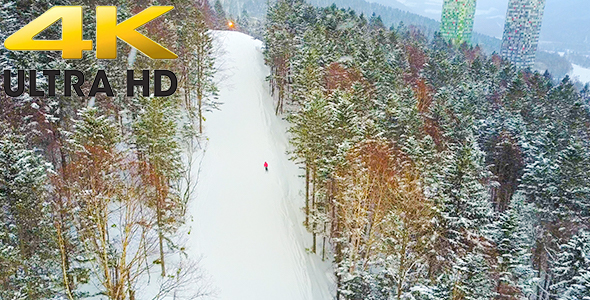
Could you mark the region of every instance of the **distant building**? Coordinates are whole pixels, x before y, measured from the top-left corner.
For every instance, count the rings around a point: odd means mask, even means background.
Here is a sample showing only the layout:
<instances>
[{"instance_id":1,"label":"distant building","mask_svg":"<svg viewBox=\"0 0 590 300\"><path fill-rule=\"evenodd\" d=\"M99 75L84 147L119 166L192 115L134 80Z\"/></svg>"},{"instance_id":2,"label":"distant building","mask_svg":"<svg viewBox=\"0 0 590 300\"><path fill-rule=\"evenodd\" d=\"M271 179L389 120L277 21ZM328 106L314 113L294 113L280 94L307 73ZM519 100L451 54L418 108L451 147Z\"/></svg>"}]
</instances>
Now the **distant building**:
<instances>
[{"instance_id":1,"label":"distant building","mask_svg":"<svg viewBox=\"0 0 590 300\"><path fill-rule=\"evenodd\" d=\"M441 31L442 37L453 42L453 44L461 44L464 42L470 43L472 34L476 4L476 0L444 0L441 21Z\"/></svg>"},{"instance_id":2,"label":"distant building","mask_svg":"<svg viewBox=\"0 0 590 300\"><path fill-rule=\"evenodd\" d=\"M546 0L510 0L506 20L501 50L502 57L511 61L519 68L523 68L532 67L534 63L537 49L545 4Z\"/></svg>"}]
</instances>

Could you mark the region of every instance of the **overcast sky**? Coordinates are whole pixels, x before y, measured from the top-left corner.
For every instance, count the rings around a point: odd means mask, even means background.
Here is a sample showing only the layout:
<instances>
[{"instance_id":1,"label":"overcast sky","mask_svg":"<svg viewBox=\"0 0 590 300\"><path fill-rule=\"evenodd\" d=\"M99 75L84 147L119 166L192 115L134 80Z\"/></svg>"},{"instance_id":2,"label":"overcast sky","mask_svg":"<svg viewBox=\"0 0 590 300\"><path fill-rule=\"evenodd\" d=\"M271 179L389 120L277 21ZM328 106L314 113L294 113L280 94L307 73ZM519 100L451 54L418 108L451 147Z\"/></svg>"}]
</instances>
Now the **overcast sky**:
<instances>
[{"instance_id":1,"label":"overcast sky","mask_svg":"<svg viewBox=\"0 0 590 300\"><path fill-rule=\"evenodd\" d=\"M500 38L503 32L504 21L509 0L477 0L476 17L474 27L475 31ZM433 19L440 20L443 0L371 0L369 1L385 4L403 3L410 11ZM547 0L545 12L554 9L560 9L563 0ZM568 3L577 3L583 6L590 6L590 1L586 0L569 0Z\"/></svg>"}]
</instances>

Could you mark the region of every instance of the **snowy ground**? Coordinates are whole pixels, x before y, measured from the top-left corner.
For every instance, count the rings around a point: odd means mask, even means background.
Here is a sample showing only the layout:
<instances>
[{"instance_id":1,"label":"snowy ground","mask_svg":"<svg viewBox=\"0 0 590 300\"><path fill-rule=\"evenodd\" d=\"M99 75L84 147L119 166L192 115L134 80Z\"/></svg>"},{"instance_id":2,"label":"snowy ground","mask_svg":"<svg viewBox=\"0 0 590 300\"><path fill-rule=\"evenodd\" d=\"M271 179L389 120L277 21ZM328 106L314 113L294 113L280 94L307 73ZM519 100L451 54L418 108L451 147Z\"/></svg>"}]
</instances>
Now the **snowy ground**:
<instances>
[{"instance_id":1,"label":"snowy ground","mask_svg":"<svg viewBox=\"0 0 590 300\"><path fill-rule=\"evenodd\" d=\"M300 208L303 206L301 169L288 159L287 151L286 122L274 115L272 99L269 94L265 78L269 72L263 61L262 43L246 35L236 32L214 32L225 53L220 60L224 62L223 81L220 85L221 110L206 114L206 134L208 140L200 171L196 198L191 205L189 213L193 219L192 230L188 243L188 251L193 256L203 255L201 265L211 276L212 283L218 291L217 300L268 300L333 299L334 291L331 263L322 261L318 255L307 253L305 249L311 245L311 238L302 225L304 216ZM266 160L269 164L269 171L265 172L263 165Z\"/></svg>"},{"instance_id":2,"label":"snowy ground","mask_svg":"<svg viewBox=\"0 0 590 300\"><path fill-rule=\"evenodd\" d=\"M590 69L579 66L580 65L573 64L573 66L572 77L578 79L581 83L586 83L590 82Z\"/></svg>"}]
</instances>

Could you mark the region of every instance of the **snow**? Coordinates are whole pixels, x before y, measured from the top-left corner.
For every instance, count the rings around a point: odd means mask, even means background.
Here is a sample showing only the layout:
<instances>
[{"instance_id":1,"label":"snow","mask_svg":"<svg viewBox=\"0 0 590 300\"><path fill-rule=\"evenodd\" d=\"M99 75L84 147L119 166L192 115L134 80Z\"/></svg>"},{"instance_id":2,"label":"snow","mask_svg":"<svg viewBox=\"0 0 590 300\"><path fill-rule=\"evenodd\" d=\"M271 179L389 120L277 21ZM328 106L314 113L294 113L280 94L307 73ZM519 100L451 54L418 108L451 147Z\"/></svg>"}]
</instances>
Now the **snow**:
<instances>
[{"instance_id":1,"label":"snow","mask_svg":"<svg viewBox=\"0 0 590 300\"><path fill-rule=\"evenodd\" d=\"M590 82L590 69L574 64L573 65L572 77L578 79L581 83L586 83Z\"/></svg>"},{"instance_id":2,"label":"snow","mask_svg":"<svg viewBox=\"0 0 590 300\"><path fill-rule=\"evenodd\" d=\"M201 266L210 274L212 283L218 292L214 299L227 300L267 300L333 299L335 292L333 270L329 261L322 261L320 255L308 253L305 248L311 246L311 236L302 225L304 220L302 192L304 188L301 169L287 156L288 147L287 122L274 115L273 104L265 77L270 73L263 60L261 42L241 33L228 31L215 31L214 36L222 48L223 69L218 76L224 80L219 84L221 109L206 114L205 133L207 140L206 150L201 163L195 199L188 210L192 220L190 237L186 249L194 258L202 255ZM265 161L269 163L269 171L265 172L263 165Z\"/></svg>"}]
</instances>

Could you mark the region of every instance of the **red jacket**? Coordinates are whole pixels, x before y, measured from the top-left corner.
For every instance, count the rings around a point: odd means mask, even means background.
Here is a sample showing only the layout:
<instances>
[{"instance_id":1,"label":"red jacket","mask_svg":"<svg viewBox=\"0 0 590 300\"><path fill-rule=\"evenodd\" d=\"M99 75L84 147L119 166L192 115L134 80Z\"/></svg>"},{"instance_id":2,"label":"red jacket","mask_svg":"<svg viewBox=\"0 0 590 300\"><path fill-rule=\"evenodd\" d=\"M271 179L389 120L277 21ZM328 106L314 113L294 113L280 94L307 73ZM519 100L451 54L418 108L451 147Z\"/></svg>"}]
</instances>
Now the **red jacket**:
<instances>
[{"instance_id":1,"label":"red jacket","mask_svg":"<svg viewBox=\"0 0 590 300\"><path fill-rule=\"evenodd\" d=\"M268 167L268 163L266 161L264 164L265 169L266 168Z\"/></svg>"}]
</instances>

